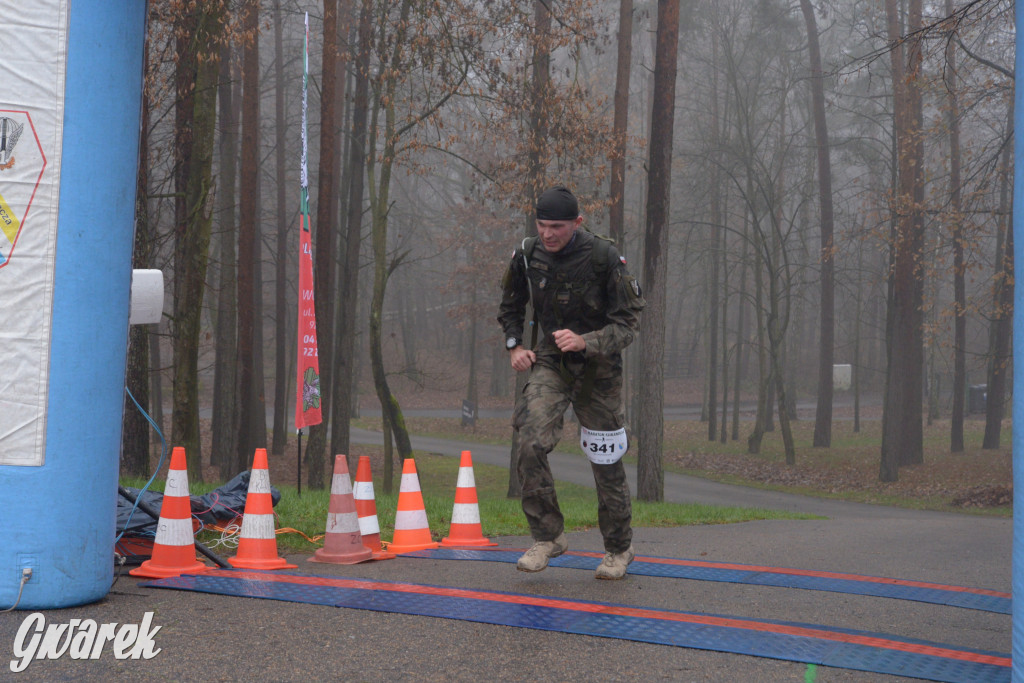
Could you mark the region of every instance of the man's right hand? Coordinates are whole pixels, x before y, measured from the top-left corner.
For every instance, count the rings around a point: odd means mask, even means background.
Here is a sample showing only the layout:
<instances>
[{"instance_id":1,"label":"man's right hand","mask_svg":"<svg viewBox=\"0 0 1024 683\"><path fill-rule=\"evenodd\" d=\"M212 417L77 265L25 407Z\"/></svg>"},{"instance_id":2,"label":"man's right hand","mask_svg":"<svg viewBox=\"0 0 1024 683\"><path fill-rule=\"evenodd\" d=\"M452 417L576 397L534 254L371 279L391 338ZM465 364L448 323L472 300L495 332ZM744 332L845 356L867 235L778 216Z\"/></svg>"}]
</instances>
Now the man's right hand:
<instances>
[{"instance_id":1,"label":"man's right hand","mask_svg":"<svg viewBox=\"0 0 1024 683\"><path fill-rule=\"evenodd\" d=\"M510 359L512 368L518 372L529 370L536 361L536 357L534 352L521 346L518 346L510 351Z\"/></svg>"}]
</instances>

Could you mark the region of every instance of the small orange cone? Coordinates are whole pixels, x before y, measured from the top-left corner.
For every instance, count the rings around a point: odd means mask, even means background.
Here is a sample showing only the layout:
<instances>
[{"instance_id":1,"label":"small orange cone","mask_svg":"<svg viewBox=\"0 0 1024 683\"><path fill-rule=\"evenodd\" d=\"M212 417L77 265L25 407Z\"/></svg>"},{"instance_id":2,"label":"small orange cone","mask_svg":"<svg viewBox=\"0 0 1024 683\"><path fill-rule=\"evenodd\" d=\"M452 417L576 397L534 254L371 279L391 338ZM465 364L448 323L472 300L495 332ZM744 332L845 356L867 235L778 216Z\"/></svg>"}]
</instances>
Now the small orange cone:
<instances>
[{"instance_id":1,"label":"small orange cone","mask_svg":"<svg viewBox=\"0 0 1024 683\"><path fill-rule=\"evenodd\" d=\"M460 546L493 546L498 545L482 535L482 530L474 475L470 450L462 450L454 503L450 527L450 535L441 541L441 546L447 547Z\"/></svg>"},{"instance_id":2,"label":"small orange cone","mask_svg":"<svg viewBox=\"0 0 1024 683\"><path fill-rule=\"evenodd\" d=\"M391 559L397 556L393 553L387 552L382 548L380 540L380 530L377 516L370 462L369 456L360 456L358 463L356 476L353 488L353 494L363 545L370 549L374 560Z\"/></svg>"},{"instance_id":3,"label":"small orange cone","mask_svg":"<svg viewBox=\"0 0 1024 683\"><path fill-rule=\"evenodd\" d=\"M275 524L266 449L258 448L255 453L251 471L238 547L236 555L227 560L233 567L240 568L271 570L276 569L297 568L297 565L290 564L282 557L278 556L275 531Z\"/></svg>"},{"instance_id":4,"label":"small orange cone","mask_svg":"<svg viewBox=\"0 0 1024 683\"><path fill-rule=\"evenodd\" d=\"M205 570L209 567L196 559L187 472L185 448L175 447L172 453L151 559L145 561L138 567L129 571L130 575L151 578L167 578Z\"/></svg>"},{"instance_id":5,"label":"small orange cone","mask_svg":"<svg viewBox=\"0 0 1024 683\"><path fill-rule=\"evenodd\" d=\"M309 561L342 564L355 564L372 559L372 550L364 546L360 531L346 459L345 455L337 455L334 470L326 526L326 533L323 547L315 552Z\"/></svg>"},{"instance_id":6,"label":"small orange cone","mask_svg":"<svg viewBox=\"0 0 1024 683\"><path fill-rule=\"evenodd\" d=\"M393 540L388 546L388 551L394 553L412 552L419 550L437 548L439 544L432 541L414 459L409 458L404 461L402 477L395 520L395 528Z\"/></svg>"}]
</instances>

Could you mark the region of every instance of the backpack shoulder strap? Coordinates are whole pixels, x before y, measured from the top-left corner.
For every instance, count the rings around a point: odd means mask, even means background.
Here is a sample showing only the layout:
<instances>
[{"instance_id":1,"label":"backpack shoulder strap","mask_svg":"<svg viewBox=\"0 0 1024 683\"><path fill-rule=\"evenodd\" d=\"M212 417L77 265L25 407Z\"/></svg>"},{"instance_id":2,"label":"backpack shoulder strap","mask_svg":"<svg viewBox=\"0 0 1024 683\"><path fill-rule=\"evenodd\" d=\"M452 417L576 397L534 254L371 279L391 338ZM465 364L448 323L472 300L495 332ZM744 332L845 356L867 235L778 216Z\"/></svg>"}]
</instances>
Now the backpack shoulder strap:
<instances>
[{"instance_id":1,"label":"backpack shoulder strap","mask_svg":"<svg viewBox=\"0 0 1024 683\"><path fill-rule=\"evenodd\" d=\"M592 262L595 273L603 276L608 270L609 255L611 246L614 243L612 239L594 234L595 238L592 250Z\"/></svg>"},{"instance_id":2,"label":"backpack shoulder strap","mask_svg":"<svg viewBox=\"0 0 1024 683\"><path fill-rule=\"evenodd\" d=\"M521 244L521 248L524 258L529 259L532 255L538 241L539 237L535 235L533 236L524 238Z\"/></svg>"},{"instance_id":3,"label":"backpack shoulder strap","mask_svg":"<svg viewBox=\"0 0 1024 683\"><path fill-rule=\"evenodd\" d=\"M532 349L536 348L538 332L538 316L536 308L533 300L532 287L527 279L527 289L529 296L529 303L532 310L532 319L529 324L531 329L531 338L529 348ZM522 255L524 266L524 272L528 274L529 270L529 260L538 241L539 237L535 235L523 239L521 246Z\"/></svg>"}]
</instances>

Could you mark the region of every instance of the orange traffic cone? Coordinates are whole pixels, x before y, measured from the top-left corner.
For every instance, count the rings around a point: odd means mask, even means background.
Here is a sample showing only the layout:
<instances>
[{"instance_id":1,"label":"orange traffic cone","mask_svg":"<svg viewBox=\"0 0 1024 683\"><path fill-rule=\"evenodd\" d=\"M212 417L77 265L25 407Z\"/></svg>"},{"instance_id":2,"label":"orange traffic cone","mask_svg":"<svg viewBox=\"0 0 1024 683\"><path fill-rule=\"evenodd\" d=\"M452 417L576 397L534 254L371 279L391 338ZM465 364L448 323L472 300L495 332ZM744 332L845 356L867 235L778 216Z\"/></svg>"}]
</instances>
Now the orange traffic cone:
<instances>
[{"instance_id":1,"label":"orange traffic cone","mask_svg":"<svg viewBox=\"0 0 1024 683\"><path fill-rule=\"evenodd\" d=\"M290 564L282 557L278 556L275 531L275 524L266 449L258 448L255 453L251 471L238 547L236 555L227 560L235 568L260 569L266 570L294 568L298 565Z\"/></svg>"},{"instance_id":2,"label":"orange traffic cone","mask_svg":"<svg viewBox=\"0 0 1024 683\"><path fill-rule=\"evenodd\" d=\"M437 548L439 544L432 541L414 460L408 457L404 462L396 515L393 542L388 545L388 551L395 553L413 552L419 550Z\"/></svg>"},{"instance_id":3,"label":"orange traffic cone","mask_svg":"<svg viewBox=\"0 0 1024 683\"><path fill-rule=\"evenodd\" d=\"M393 553L387 552L382 548L380 540L380 529L376 511L375 498L369 456L360 456L358 463L356 476L353 488L353 494L363 545L370 549L374 560L391 559L397 556Z\"/></svg>"},{"instance_id":4,"label":"orange traffic cone","mask_svg":"<svg viewBox=\"0 0 1024 683\"><path fill-rule=\"evenodd\" d=\"M207 565L197 560L192 526L185 449L181 447L174 447L165 487L151 559L145 561L138 567L129 571L130 575L151 578L167 578L208 569Z\"/></svg>"},{"instance_id":5,"label":"orange traffic cone","mask_svg":"<svg viewBox=\"0 0 1024 683\"><path fill-rule=\"evenodd\" d=\"M450 535L441 541L441 546L449 547L456 546L493 546L497 544L483 537L474 475L470 450L462 450L454 503L450 527Z\"/></svg>"},{"instance_id":6,"label":"orange traffic cone","mask_svg":"<svg viewBox=\"0 0 1024 683\"><path fill-rule=\"evenodd\" d=\"M343 564L355 564L372 559L372 551L363 544L345 455L337 455L334 470L326 526L326 534L323 548L317 550L309 561Z\"/></svg>"}]
</instances>

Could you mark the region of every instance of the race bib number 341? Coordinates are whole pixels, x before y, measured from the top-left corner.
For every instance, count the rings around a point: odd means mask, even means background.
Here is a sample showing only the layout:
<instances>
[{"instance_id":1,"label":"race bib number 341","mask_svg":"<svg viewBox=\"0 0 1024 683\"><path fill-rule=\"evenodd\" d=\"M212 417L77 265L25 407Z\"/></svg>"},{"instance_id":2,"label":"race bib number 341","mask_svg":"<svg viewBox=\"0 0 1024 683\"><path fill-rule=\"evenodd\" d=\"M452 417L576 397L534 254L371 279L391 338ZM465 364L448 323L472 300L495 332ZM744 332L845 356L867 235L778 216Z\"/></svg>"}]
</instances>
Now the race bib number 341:
<instances>
[{"instance_id":1,"label":"race bib number 341","mask_svg":"<svg viewBox=\"0 0 1024 683\"><path fill-rule=\"evenodd\" d=\"M601 465L613 464L621 459L628 449L628 442L625 427L612 431L596 431L581 426L581 448L591 462Z\"/></svg>"}]
</instances>

